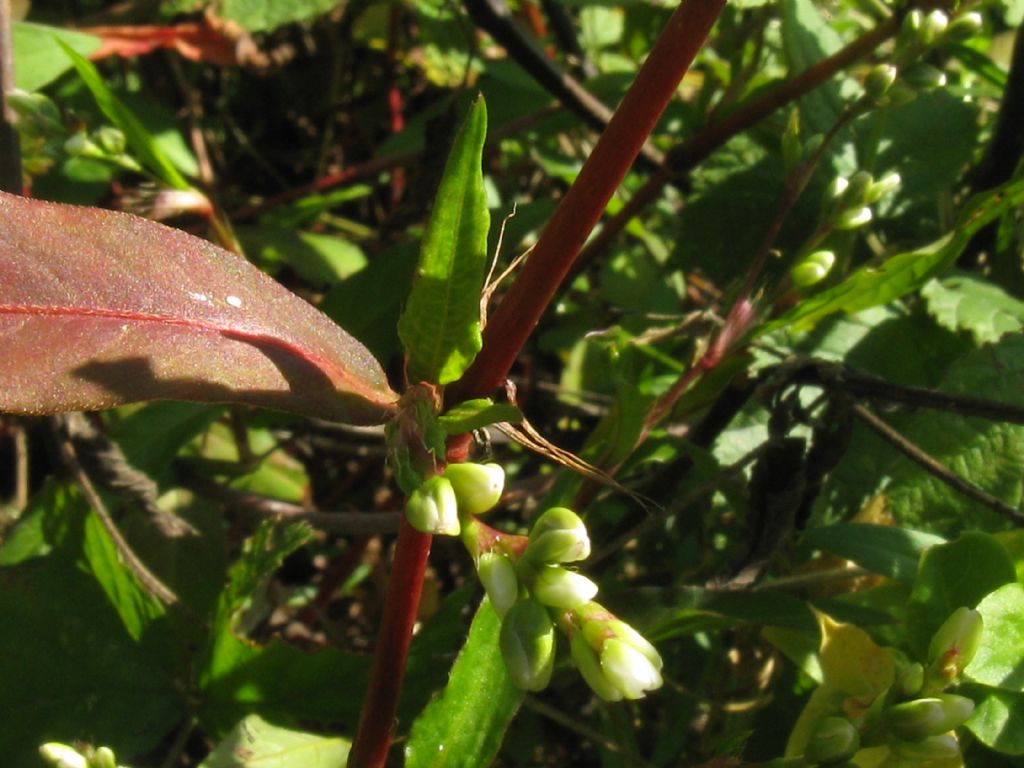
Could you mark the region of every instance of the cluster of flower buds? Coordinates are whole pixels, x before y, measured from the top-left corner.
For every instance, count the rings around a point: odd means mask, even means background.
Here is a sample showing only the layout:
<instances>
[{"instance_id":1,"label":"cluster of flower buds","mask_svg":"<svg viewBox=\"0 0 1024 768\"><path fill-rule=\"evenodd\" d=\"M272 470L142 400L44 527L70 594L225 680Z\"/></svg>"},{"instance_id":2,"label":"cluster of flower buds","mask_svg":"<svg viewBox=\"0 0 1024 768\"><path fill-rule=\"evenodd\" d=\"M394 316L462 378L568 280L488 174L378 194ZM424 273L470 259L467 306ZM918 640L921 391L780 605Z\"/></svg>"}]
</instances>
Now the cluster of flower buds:
<instances>
[{"instance_id":1,"label":"cluster of flower buds","mask_svg":"<svg viewBox=\"0 0 1024 768\"><path fill-rule=\"evenodd\" d=\"M903 665L889 691L872 706L865 717L854 722L842 716L829 716L821 719L805 746L804 762L815 765L845 765L862 746L887 746L902 764L928 764L956 760L960 754L959 744L952 731L967 721L974 711L974 702L967 697L944 692L946 688L955 683L980 646L983 625L980 613L965 607L952 613L934 635L929 647L927 664L911 663Z\"/></svg>"},{"instance_id":2,"label":"cluster of flower buds","mask_svg":"<svg viewBox=\"0 0 1024 768\"><path fill-rule=\"evenodd\" d=\"M42 745L39 750L40 754L45 761L56 768L119 768L113 751L107 747L94 748L84 745L77 748L72 746L61 743L51 742Z\"/></svg>"},{"instance_id":3,"label":"cluster of flower buds","mask_svg":"<svg viewBox=\"0 0 1024 768\"><path fill-rule=\"evenodd\" d=\"M896 44L892 62L878 64L866 76L864 86L867 97L879 105L897 105L909 102L918 94L946 85L946 76L940 69L920 60L923 54L937 45L962 42L978 34L984 25L981 15L973 10L950 19L944 10L934 9L926 13L913 8L905 17Z\"/></svg>"},{"instance_id":4,"label":"cluster of flower buds","mask_svg":"<svg viewBox=\"0 0 1024 768\"><path fill-rule=\"evenodd\" d=\"M860 170L848 178L840 176L834 179L829 190L829 195L832 201L831 208L831 218L836 229L847 230L858 228L871 221L873 217L871 206L899 187L901 179L898 173L892 172L886 174L877 180L868 172Z\"/></svg>"},{"instance_id":5,"label":"cluster of flower buds","mask_svg":"<svg viewBox=\"0 0 1024 768\"><path fill-rule=\"evenodd\" d=\"M406 507L406 516L412 526L425 533L454 536L459 535L463 521L474 515L483 514L498 504L504 487L504 471L500 465L491 463L485 464L462 463L448 465L442 474L427 478L409 497Z\"/></svg>"}]
</instances>

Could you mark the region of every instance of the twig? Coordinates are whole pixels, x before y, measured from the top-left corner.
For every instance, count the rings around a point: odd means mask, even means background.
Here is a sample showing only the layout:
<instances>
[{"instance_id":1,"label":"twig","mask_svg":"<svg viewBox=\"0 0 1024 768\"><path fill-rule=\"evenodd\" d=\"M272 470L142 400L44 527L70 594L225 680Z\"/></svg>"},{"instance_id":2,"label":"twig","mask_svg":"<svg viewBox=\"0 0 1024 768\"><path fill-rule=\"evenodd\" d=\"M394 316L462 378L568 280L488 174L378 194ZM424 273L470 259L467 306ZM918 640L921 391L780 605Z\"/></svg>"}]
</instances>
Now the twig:
<instances>
[{"instance_id":1,"label":"twig","mask_svg":"<svg viewBox=\"0 0 1024 768\"><path fill-rule=\"evenodd\" d=\"M80 487L89 505L111 538L120 557L125 565L135 576L144 589L166 605L176 605L179 601L177 597L159 578L154 575L138 557L124 538L111 517L105 505L82 466L71 439L65 436L62 429L57 428L58 446L62 460ZM59 419L55 418L54 422L59 424Z\"/></svg>"},{"instance_id":2,"label":"twig","mask_svg":"<svg viewBox=\"0 0 1024 768\"><path fill-rule=\"evenodd\" d=\"M263 518L274 518L286 522L306 522L318 530L348 536L368 536L380 534L392 534L398 531L402 513L333 512L312 510L301 505L267 497L258 494L232 489L198 476L189 476L184 479L183 484L204 496L215 499L244 514L250 514Z\"/></svg>"},{"instance_id":3,"label":"twig","mask_svg":"<svg viewBox=\"0 0 1024 768\"><path fill-rule=\"evenodd\" d=\"M925 470L965 496L981 504L1017 525L1024 525L1024 513L962 478L899 433L861 404L854 404L852 408L853 413L876 433Z\"/></svg>"},{"instance_id":4,"label":"twig","mask_svg":"<svg viewBox=\"0 0 1024 768\"><path fill-rule=\"evenodd\" d=\"M25 425L21 420L15 420L11 428L15 457L14 480L15 488L13 496L12 505L19 514L27 508L29 500L29 454L27 432Z\"/></svg>"},{"instance_id":5,"label":"twig","mask_svg":"<svg viewBox=\"0 0 1024 768\"><path fill-rule=\"evenodd\" d=\"M10 0L0 0L0 98L3 102L0 106L0 170L0 189L7 192L18 194L22 193L22 172L19 135L14 125L14 111L7 102L7 96L15 87L11 30L11 17Z\"/></svg>"}]
</instances>

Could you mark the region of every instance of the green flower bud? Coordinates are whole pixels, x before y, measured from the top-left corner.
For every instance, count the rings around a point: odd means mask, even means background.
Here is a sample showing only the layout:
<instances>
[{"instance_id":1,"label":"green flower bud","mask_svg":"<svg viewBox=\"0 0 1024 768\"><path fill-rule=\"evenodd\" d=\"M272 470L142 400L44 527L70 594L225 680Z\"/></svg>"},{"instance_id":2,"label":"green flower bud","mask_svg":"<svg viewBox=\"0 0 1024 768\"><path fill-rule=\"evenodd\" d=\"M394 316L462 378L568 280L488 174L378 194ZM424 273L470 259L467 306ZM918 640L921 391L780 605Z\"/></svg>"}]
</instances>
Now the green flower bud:
<instances>
[{"instance_id":1,"label":"green flower bud","mask_svg":"<svg viewBox=\"0 0 1024 768\"><path fill-rule=\"evenodd\" d=\"M848 207L863 205L866 203L866 195L873 181L872 175L865 171L861 170L854 173L849 179L848 185L842 196L842 202Z\"/></svg>"},{"instance_id":2,"label":"green flower bud","mask_svg":"<svg viewBox=\"0 0 1024 768\"><path fill-rule=\"evenodd\" d=\"M946 84L946 76L942 71L933 66L923 63L917 63L905 71L903 81L910 87L916 90L927 92L942 87Z\"/></svg>"},{"instance_id":3,"label":"green flower bud","mask_svg":"<svg viewBox=\"0 0 1024 768\"><path fill-rule=\"evenodd\" d=\"M31 125L35 130L44 129L56 130L61 127L61 118L59 110L49 97L41 93L31 93L16 89L7 94L7 103L17 115L19 125L24 124Z\"/></svg>"},{"instance_id":4,"label":"green flower bud","mask_svg":"<svg viewBox=\"0 0 1024 768\"><path fill-rule=\"evenodd\" d=\"M921 11L915 8L905 15L896 43L897 50L909 46L917 44L920 40L921 29L924 21L924 17Z\"/></svg>"},{"instance_id":5,"label":"green flower bud","mask_svg":"<svg viewBox=\"0 0 1024 768\"><path fill-rule=\"evenodd\" d=\"M909 103L917 98L918 91L902 82L897 81L890 89L884 101L887 104L893 106L901 106Z\"/></svg>"},{"instance_id":6,"label":"green flower bud","mask_svg":"<svg viewBox=\"0 0 1024 768\"><path fill-rule=\"evenodd\" d=\"M934 9L925 16L921 24L919 33L921 42L926 45L931 45L938 41L945 33L949 24L949 19L945 12L938 9Z\"/></svg>"},{"instance_id":7,"label":"green flower bud","mask_svg":"<svg viewBox=\"0 0 1024 768\"><path fill-rule=\"evenodd\" d=\"M543 513L534 525L529 535L529 541L523 557L534 563L558 563L579 561L588 557L590 553L590 542L585 525L576 513L564 507L554 507Z\"/></svg>"},{"instance_id":8,"label":"green flower bud","mask_svg":"<svg viewBox=\"0 0 1024 768\"><path fill-rule=\"evenodd\" d=\"M868 96L877 101L883 97L888 91L895 81L898 74L897 68L890 64L879 64L872 69L864 80L864 89Z\"/></svg>"},{"instance_id":9,"label":"green flower bud","mask_svg":"<svg viewBox=\"0 0 1024 768\"><path fill-rule=\"evenodd\" d=\"M839 199L845 193L849 186L849 180L842 176L837 176L832 181L829 186L827 193L828 197L835 199Z\"/></svg>"},{"instance_id":10,"label":"green flower bud","mask_svg":"<svg viewBox=\"0 0 1024 768\"><path fill-rule=\"evenodd\" d=\"M921 664L916 662L908 665L901 673L896 683L896 690L895 692L900 699L908 699L920 695L924 681L924 669Z\"/></svg>"},{"instance_id":11,"label":"green flower bud","mask_svg":"<svg viewBox=\"0 0 1024 768\"><path fill-rule=\"evenodd\" d=\"M836 229L845 230L849 230L857 228L871 221L872 215L870 208L866 207L856 207L845 210L837 217L835 224Z\"/></svg>"},{"instance_id":12,"label":"green flower bud","mask_svg":"<svg viewBox=\"0 0 1024 768\"><path fill-rule=\"evenodd\" d=\"M980 13L973 11L962 14L951 20L943 38L944 41L953 42L963 42L975 36L981 32L983 25L983 19Z\"/></svg>"},{"instance_id":13,"label":"green flower bud","mask_svg":"<svg viewBox=\"0 0 1024 768\"><path fill-rule=\"evenodd\" d=\"M442 535L457 535L460 530L456 497L450 481L442 476L434 476L429 478L416 490L410 495L406 505L406 516L411 525L421 532Z\"/></svg>"},{"instance_id":14,"label":"green flower bud","mask_svg":"<svg viewBox=\"0 0 1024 768\"><path fill-rule=\"evenodd\" d=\"M822 250L811 253L792 268L790 274L793 284L799 287L810 287L824 279L832 268L835 262L835 255L832 251Z\"/></svg>"},{"instance_id":15,"label":"green flower bud","mask_svg":"<svg viewBox=\"0 0 1024 768\"><path fill-rule=\"evenodd\" d=\"M513 682L519 688L530 691L540 691L546 687L552 674L555 652L555 635L554 626L546 609L534 600L526 599L515 603L507 613L503 621L499 641L506 667Z\"/></svg>"},{"instance_id":16,"label":"green flower bud","mask_svg":"<svg viewBox=\"0 0 1024 768\"><path fill-rule=\"evenodd\" d=\"M960 757L960 749L956 738L948 733L934 736L915 742L897 742L889 745L896 756L914 764L930 765L935 764L942 764Z\"/></svg>"},{"instance_id":17,"label":"green flower bud","mask_svg":"<svg viewBox=\"0 0 1024 768\"><path fill-rule=\"evenodd\" d=\"M584 636L582 632L574 632L570 640L571 655L574 663L592 690L602 699L606 701L618 701L622 699L622 692L607 679L601 666L600 659Z\"/></svg>"},{"instance_id":18,"label":"green flower bud","mask_svg":"<svg viewBox=\"0 0 1024 768\"><path fill-rule=\"evenodd\" d=\"M96 144L83 132L77 132L65 141L64 145L64 149L66 153L74 157L105 157L103 150Z\"/></svg>"},{"instance_id":19,"label":"green flower bud","mask_svg":"<svg viewBox=\"0 0 1024 768\"><path fill-rule=\"evenodd\" d=\"M870 185L865 195L865 203L869 205L876 203L883 197L899 188L901 181L901 176L896 172L890 172Z\"/></svg>"},{"instance_id":20,"label":"green flower bud","mask_svg":"<svg viewBox=\"0 0 1024 768\"><path fill-rule=\"evenodd\" d=\"M122 131L112 126L103 126L94 132L92 137L97 144L101 147L103 151L110 155L118 155L123 153L126 148L126 137Z\"/></svg>"},{"instance_id":21,"label":"green flower bud","mask_svg":"<svg viewBox=\"0 0 1024 768\"><path fill-rule=\"evenodd\" d=\"M109 747L101 746L96 749L89 761L90 768L118 768L114 752Z\"/></svg>"},{"instance_id":22,"label":"green flower bud","mask_svg":"<svg viewBox=\"0 0 1024 768\"><path fill-rule=\"evenodd\" d=\"M890 732L899 739L908 742L916 742L945 733L962 724L970 717L974 710L974 702L966 697L949 694L941 694L935 697L920 699L895 705L889 708L883 716Z\"/></svg>"},{"instance_id":23,"label":"green flower bud","mask_svg":"<svg viewBox=\"0 0 1024 768\"><path fill-rule=\"evenodd\" d=\"M580 574L558 566L543 566L537 573L531 585L531 590L534 596L540 603L554 608L569 609L578 607L592 600L598 592L598 586L588 578Z\"/></svg>"},{"instance_id":24,"label":"green flower bud","mask_svg":"<svg viewBox=\"0 0 1024 768\"><path fill-rule=\"evenodd\" d=\"M477 562L478 575L497 615L503 620L509 609L517 602L519 595L519 583L515 566L509 557L495 552L481 554Z\"/></svg>"},{"instance_id":25,"label":"green flower bud","mask_svg":"<svg viewBox=\"0 0 1024 768\"><path fill-rule=\"evenodd\" d=\"M831 716L822 719L808 741L805 751L804 756L807 761L818 764L830 764L848 760L860 749L860 738L857 730L850 721L841 717Z\"/></svg>"},{"instance_id":26,"label":"green flower bud","mask_svg":"<svg viewBox=\"0 0 1024 768\"><path fill-rule=\"evenodd\" d=\"M601 667L608 681L621 692L625 699L641 699L647 691L659 688L662 684L660 669L653 664L646 654L625 640L617 637L606 640L602 648L600 656Z\"/></svg>"},{"instance_id":27,"label":"green flower bud","mask_svg":"<svg viewBox=\"0 0 1024 768\"><path fill-rule=\"evenodd\" d=\"M88 768L88 763L85 757L72 747L61 743L46 743L39 747L40 756L56 768Z\"/></svg>"},{"instance_id":28,"label":"green flower bud","mask_svg":"<svg viewBox=\"0 0 1024 768\"><path fill-rule=\"evenodd\" d=\"M460 511L466 514L479 515L492 509L500 500L504 487L505 473L500 465L493 463L484 464L466 463L448 464L443 474L451 483L456 495Z\"/></svg>"},{"instance_id":29,"label":"green flower bud","mask_svg":"<svg viewBox=\"0 0 1024 768\"><path fill-rule=\"evenodd\" d=\"M961 607L952 613L931 638L928 653L929 671L936 673L949 682L955 681L974 657L981 643L983 632L983 620L980 613L967 607Z\"/></svg>"}]
</instances>

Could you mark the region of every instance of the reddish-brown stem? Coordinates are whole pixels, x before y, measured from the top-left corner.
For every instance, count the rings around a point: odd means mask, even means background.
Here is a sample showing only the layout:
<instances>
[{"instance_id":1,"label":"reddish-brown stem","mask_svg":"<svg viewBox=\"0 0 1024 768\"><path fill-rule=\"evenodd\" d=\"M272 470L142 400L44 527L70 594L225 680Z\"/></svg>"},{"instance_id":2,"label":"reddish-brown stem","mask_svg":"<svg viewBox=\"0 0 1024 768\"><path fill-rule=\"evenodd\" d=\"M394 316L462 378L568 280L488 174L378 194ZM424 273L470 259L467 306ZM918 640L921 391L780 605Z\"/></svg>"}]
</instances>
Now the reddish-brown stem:
<instances>
[{"instance_id":1,"label":"reddish-brown stem","mask_svg":"<svg viewBox=\"0 0 1024 768\"><path fill-rule=\"evenodd\" d=\"M380 768L385 765L397 709L398 700L419 603L432 537L416 530L403 519L399 532L385 606L371 669L369 685L362 709L358 729L348 761L348 768Z\"/></svg>"},{"instance_id":2,"label":"reddish-brown stem","mask_svg":"<svg viewBox=\"0 0 1024 768\"><path fill-rule=\"evenodd\" d=\"M673 180L687 173L733 137L822 84L837 73L871 52L900 29L901 17L895 14L839 51L784 82L765 95L740 107L725 118L709 124L669 151L664 167L650 176L619 211L605 222L601 230L587 245L580 257L577 268L589 263L601 255L634 217L659 197L663 188Z\"/></svg>"},{"instance_id":3,"label":"reddish-brown stem","mask_svg":"<svg viewBox=\"0 0 1024 768\"><path fill-rule=\"evenodd\" d=\"M452 403L470 397L485 396L501 386L519 352L568 273L583 244L634 161L725 4L725 0L685 0L674 13L577 178L551 218L520 275L490 319L484 333L484 346L465 376L449 389L448 398Z\"/></svg>"}]
</instances>

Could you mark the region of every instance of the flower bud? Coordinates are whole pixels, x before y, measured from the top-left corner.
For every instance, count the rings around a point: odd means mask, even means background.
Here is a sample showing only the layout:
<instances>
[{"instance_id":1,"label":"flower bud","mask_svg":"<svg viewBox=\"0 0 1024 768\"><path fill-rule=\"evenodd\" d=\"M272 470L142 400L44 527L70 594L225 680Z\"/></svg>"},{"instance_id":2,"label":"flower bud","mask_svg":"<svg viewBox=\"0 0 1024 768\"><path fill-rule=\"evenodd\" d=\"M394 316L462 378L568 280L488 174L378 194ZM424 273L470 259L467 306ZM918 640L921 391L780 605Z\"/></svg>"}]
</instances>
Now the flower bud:
<instances>
[{"instance_id":1,"label":"flower bud","mask_svg":"<svg viewBox=\"0 0 1024 768\"><path fill-rule=\"evenodd\" d=\"M822 250L811 253L792 268L790 274L793 284L799 287L810 287L824 279L832 268L835 262L835 255L832 251Z\"/></svg>"},{"instance_id":2,"label":"flower bud","mask_svg":"<svg viewBox=\"0 0 1024 768\"><path fill-rule=\"evenodd\" d=\"M76 157L104 157L106 153L97 145L83 132L77 132L65 141L64 145L64 149L67 154Z\"/></svg>"},{"instance_id":3,"label":"flower bud","mask_svg":"<svg viewBox=\"0 0 1024 768\"><path fill-rule=\"evenodd\" d=\"M479 515L492 509L499 501L503 492L505 476L503 468L497 464L456 463L448 465L443 474L451 483L458 501L460 511L466 514Z\"/></svg>"},{"instance_id":4,"label":"flower bud","mask_svg":"<svg viewBox=\"0 0 1024 768\"><path fill-rule=\"evenodd\" d=\"M850 721L843 717L831 716L823 718L815 729L806 746L804 756L807 761L820 764L825 763L829 764L847 760L855 754L860 747L860 738L857 730Z\"/></svg>"},{"instance_id":5,"label":"flower bud","mask_svg":"<svg viewBox=\"0 0 1024 768\"><path fill-rule=\"evenodd\" d=\"M114 752L109 747L101 746L96 749L89 761L90 768L118 768Z\"/></svg>"},{"instance_id":6,"label":"flower bud","mask_svg":"<svg viewBox=\"0 0 1024 768\"><path fill-rule=\"evenodd\" d=\"M915 742L946 733L966 721L974 711L974 702L966 697L949 694L941 694L935 697L920 699L895 705L889 708L883 716L891 733L899 739L910 742Z\"/></svg>"},{"instance_id":7,"label":"flower bud","mask_svg":"<svg viewBox=\"0 0 1024 768\"><path fill-rule=\"evenodd\" d=\"M550 680L555 656L555 635L554 626L546 609L534 600L527 599L516 602L508 611L502 624L499 642L507 670L514 684L523 690L536 691L544 689Z\"/></svg>"},{"instance_id":8,"label":"flower bud","mask_svg":"<svg viewBox=\"0 0 1024 768\"><path fill-rule=\"evenodd\" d=\"M901 28L896 41L896 46L897 50L915 45L920 41L921 28L924 21L924 17L921 11L915 8L908 12L904 18Z\"/></svg>"},{"instance_id":9,"label":"flower bud","mask_svg":"<svg viewBox=\"0 0 1024 768\"><path fill-rule=\"evenodd\" d=\"M845 210L837 217L835 224L836 229L845 230L855 229L871 221L872 215L870 208L866 207L856 207Z\"/></svg>"},{"instance_id":10,"label":"flower bud","mask_svg":"<svg viewBox=\"0 0 1024 768\"><path fill-rule=\"evenodd\" d=\"M975 36L981 32L983 25L983 19L980 13L973 11L962 14L951 20L943 38L944 41L955 42L963 42Z\"/></svg>"},{"instance_id":11,"label":"flower bud","mask_svg":"<svg viewBox=\"0 0 1024 768\"><path fill-rule=\"evenodd\" d=\"M837 176L832 181L829 186L827 193L829 198L836 199L840 198L846 191L849 186L849 180L842 176Z\"/></svg>"},{"instance_id":12,"label":"flower bud","mask_svg":"<svg viewBox=\"0 0 1024 768\"><path fill-rule=\"evenodd\" d=\"M618 701L622 699L622 692L612 684L605 675L598 656L585 637L582 632L574 632L570 640L571 655L574 663L592 690L602 699L606 701Z\"/></svg>"},{"instance_id":13,"label":"flower bud","mask_svg":"<svg viewBox=\"0 0 1024 768\"><path fill-rule=\"evenodd\" d=\"M848 207L863 205L867 202L865 199L868 191L873 181L872 175L865 171L861 170L854 173L849 179L848 185L842 196L842 202Z\"/></svg>"},{"instance_id":14,"label":"flower bud","mask_svg":"<svg viewBox=\"0 0 1024 768\"><path fill-rule=\"evenodd\" d=\"M585 525L578 515L571 510L563 507L554 507L543 513L534 525L529 535L529 542L523 556L534 563L558 563L579 561L588 557L590 553L590 542Z\"/></svg>"},{"instance_id":15,"label":"flower bud","mask_svg":"<svg viewBox=\"0 0 1024 768\"><path fill-rule=\"evenodd\" d=\"M876 203L883 197L899 188L902 180L898 172L890 172L881 178L873 182L869 187L865 194L865 203L869 205Z\"/></svg>"},{"instance_id":16,"label":"flower bud","mask_svg":"<svg viewBox=\"0 0 1024 768\"><path fill-rule=\"evenodd\" d=\"M938 41L944 34L949 24L948 16L942 10L934 9L925 16L921 24L919 33L921 42L926 45L931 45Z\"/></svg>"},{"instance_id":17,"label":"flower bud","mask_svg":"<svg viewBox=\"0 0 1024 768\"><path fill-rule=\"evenodd\" d=\"M122 131L112 126L102 126L94 132L92 137L97 144L109 155L120 155L126 150L126 137Z\"/></svg>"},{"instance_id":18,"label":"flower bud","mask_svg":"<svg viewBox=\"0 0 1024 768\"><path fill-rule=\"evenodd\" d=\"M84 756L70 746L59 743L46 743L39 747L40 755L48 762L57 768L88 768L88 762Z\"/></svg>"},{"instance_id":19,"label":"flower bud","mask_svg":"<svg viewBox=\"0 0 1024 768\"><path fill-rule=\"evenodd\" d=\"M406 516L412 526L423 533L445 535L458 535L460 528L455 494L450 482L444 476L434 476L429 478L416 490L410 495L406 505Z\"/></svg>"},{"instance_id":20,"label":"flower bud","mask_svg":"<svg viewBox=\"0 0 1024 768\"><path fill-rule=\"evenodd\" d=\"M933 66L923 63L917 63L905 71L903 81L910 87L919 91L927 92L941 87L946 84L946 76L942 71Z\"/></svg>"},{"instance_id":21,"label":"flower bud","mask_svg":"<svg viewBox=\"0 0 1024 768\"><path fill-rule=\"evenodd\" d=\"M480 555L477 562L478 576L484 588L497 615L503 620L509 609L517 602L519 595L519 583L515 567L510 558L505 555L494 552L488 552Z\"/></svg>"},{"instance_id":22,"label":"flower bud","mask_svg":"<svg viewBox=\"0 0 1024 768\"><path fill-rule=\"evenodd\" d=\"M578 607L592 600L598 592L598 586L588 578L580 574L558 566L543 566L537 574L531 586L531 590L534 596L540 603L554 608L569 609Z\"/></svg>"},{"instance_id":23,"label":"flower bud","mask_svg":"<svg viewBox=\"0 0 1024 768\"><path fill-rule=\"evenodd\" d=\"M913 764L929 765L936 764L940 765L960 757L960 749L957 740L950 734L943 734L934 736L915 742L897 742L889 745L896 756Z\"/></svg>"},{"instance_id":24,"label":"flower bud","mask_svg":"<svg viewBox=\"0 0 1024 768\"><path fill-rule=\"evenodd\" d=\"M924 669L921 664L916 662L910 664L902 671L897 680L895 686L895 693L901 699L909 699L918 696L921 692L924 681Z\"/></svg>"},{"instance_id":25,"label":"flower bud","mask_svg":"<svg viewBox=\"0 0 1024 768\"><path fill-rule=\"evenodd\" d=\"M52 100L43 93L30 93L22 90L14 89L6 95L8 104L16 114L18 123L31 125L35 129L44 129L56 130L60 128L61 122L60 112Z\"/></svg>"},{"instance_id":26,"label":"flower bud","mask_svg":"<svg viewBox=\"0 0 1024 768\"><path fill-rule=\"evenodd\" d=\"M621 692L624 698L631 699L642 698L647 691L659 688L662 684L660 669L653 664L646 654L622 638L616 637L605 641L600 654L601 667L608 681Z\"/></svg>"},{"instance_id":27,"label":"flower bud","mask_svg":"<svg viewBox=\"0 0 1024 768\"><path fill-rule=\"evenodd\" d=\"M983 620L980 613L967 607L961 607L952 613L931 638L928 653L929 671L937 674L948 682L955 681L974 657L981 643L983 631Z\"/></svg>"},{"instance_id":28,"label":"flower bud","mask_svg":"<svg viewBox=\"0 0 1024 768\"><path fill-rule=\"evenodd\" d=\"M864 81L864 89L868 96L877 101L883 97L888 91L895 81L898 73L897 68L890 64L879 64L870 71Z\"/></svg>"}]
</instances>

